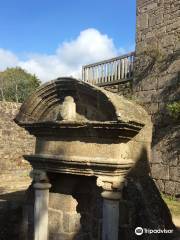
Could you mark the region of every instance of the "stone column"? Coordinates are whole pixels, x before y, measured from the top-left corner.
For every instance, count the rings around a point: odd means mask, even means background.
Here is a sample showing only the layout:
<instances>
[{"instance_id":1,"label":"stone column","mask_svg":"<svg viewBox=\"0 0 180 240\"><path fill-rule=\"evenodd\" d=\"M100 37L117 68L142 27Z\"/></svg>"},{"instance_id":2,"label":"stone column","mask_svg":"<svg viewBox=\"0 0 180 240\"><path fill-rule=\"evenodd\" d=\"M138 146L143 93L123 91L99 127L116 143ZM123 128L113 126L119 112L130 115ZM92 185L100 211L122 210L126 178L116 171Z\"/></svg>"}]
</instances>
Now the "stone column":
<instances>
[{"instance_id":1,"label":"stone column","mask_svg":"<svg viewBox=\"0 0 180 240\"><path fill-rule=\"evenodd\" d=\"M102 230L102 240L118 240L119 230L119 207L120 199L122 199L122 195L121 192L123 184L122 178L118 178L118 182L116 178L103 177L99 177L97 181L97 185L102 187L104 191L100 194L103 198L103 218L102 225L103 223Z\"/></svg>"},{"instance_id":2,"label":"stone column","mask_svg":"<svg viewBox=\"0 0 180 240\"><path fill-rule=\"evenodd\" d=\"M105 240L118 240L119 224L119 201L121 197L121 193L119 192L107 191L103 191L101 195L102 195L103 199L103 220L102 235L102 239Z\"/></svg>"},{"instance_id":3,"label":"stone column","mask_svg":"<svg viewBox=\"0 0 180 240\"><path fill-rule=\"evenodd\" d=\"M48 240L48 212L49 194L49 190L51 186L52 185L48 183L47 180L46 174L43 172L39 174L39 176L36 171L34 179L36 181L33 186L35 190L35 194L34 213L34 240ZM37 179L41 180L37 182Z\"/></svg>"}]
</instances>

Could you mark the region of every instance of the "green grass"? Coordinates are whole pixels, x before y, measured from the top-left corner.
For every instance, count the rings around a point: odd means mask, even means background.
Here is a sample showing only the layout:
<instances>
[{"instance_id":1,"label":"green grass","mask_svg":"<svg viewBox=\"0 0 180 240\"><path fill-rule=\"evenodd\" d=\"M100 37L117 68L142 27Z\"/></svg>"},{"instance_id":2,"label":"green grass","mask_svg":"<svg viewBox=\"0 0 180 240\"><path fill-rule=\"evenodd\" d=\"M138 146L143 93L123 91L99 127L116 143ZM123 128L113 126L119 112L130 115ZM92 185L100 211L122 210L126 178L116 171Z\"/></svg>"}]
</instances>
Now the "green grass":
<instances>
[{"instance_id":1,"label":"green grass","mask_svg":"<svg viewBox=\"0 0 180 240\"><path fill-rule=\"evenodd\" d=\"M180 201L178 201L173 197L162 194L161 194L163 199L167 205L170 210L172 215L180 217Z\"/></svg>"}]
</instances>

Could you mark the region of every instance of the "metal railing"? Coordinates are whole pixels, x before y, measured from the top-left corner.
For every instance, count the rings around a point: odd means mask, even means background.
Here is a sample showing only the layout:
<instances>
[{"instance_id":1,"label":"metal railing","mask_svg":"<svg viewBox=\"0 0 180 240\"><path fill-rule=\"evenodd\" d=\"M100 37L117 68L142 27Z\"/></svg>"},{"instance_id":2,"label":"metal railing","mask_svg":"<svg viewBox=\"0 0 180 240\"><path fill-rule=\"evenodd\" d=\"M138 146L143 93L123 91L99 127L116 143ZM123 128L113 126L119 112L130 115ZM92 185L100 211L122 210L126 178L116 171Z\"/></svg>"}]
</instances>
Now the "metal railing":
<instances>
[{"instance_id":1,"label":"metal railing","mask_svg":"<svg viewBox=\"0 0 180 240\"><path fill-rule=\"evenodd\" d=\"M102 86L113 85L123 83L132 80L133 74L133 67L135 52L131 52L131 53L103 61L83 66L82 69L82 77L83 81L100 86Z\"/></svg>"}]
</instances>

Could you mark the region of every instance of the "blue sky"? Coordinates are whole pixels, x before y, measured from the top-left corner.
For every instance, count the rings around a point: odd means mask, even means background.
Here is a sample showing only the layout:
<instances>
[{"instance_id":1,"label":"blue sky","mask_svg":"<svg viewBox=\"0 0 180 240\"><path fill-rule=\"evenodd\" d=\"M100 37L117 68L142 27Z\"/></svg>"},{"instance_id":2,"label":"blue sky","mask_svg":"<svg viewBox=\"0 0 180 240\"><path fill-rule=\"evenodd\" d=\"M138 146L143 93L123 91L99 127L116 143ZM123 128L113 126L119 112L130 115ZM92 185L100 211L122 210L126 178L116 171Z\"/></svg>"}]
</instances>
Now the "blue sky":
<instances>
[{"instance_id":1,"label":"blue sky","mask_svg":"<svg viewBox=\"0 0 180 240\"><path fill-rule=\"evenodd\" d=\"M135 42L135 17L136 13L135 4L136 0L125 0L127 1L113 0L109 1L103 0L77 0L71 1L59 0L31 0L27 1L23 0L1 0L0 17L0 28L1 32L0 43L0 71L7 67L17 65L23 67L28 71L36 74L45 79L45 80L52 76L60 75L65 73L70 74L70 67L74 73L81 64L85 64L91 61L99 60L113 56L133 49ZM44 76L40 72L46 69L47 62L52 60L56 67L56 73ZM75 63L74 58L81 58L82 53L82 61L78 61L78 64L70 65L62 67L62 63L65 57L66 65L70 63ZM88 58L83 55L87 47L95 49L87 54L96 55L95 57L91 56ZM81 46L86 42L86 46L82 51ZM72 60L69 53L70 49L73 53ZM68 60L65 55L68 47ZM57 70L59 64L63 71ZM95 50L96 40L99 44ZM79 47L78 43L80 44L80 52L76 51ZM55 71L51 65L50 71ZM88 37L90 39L88 47ZM101 42L104 47L101 48ZM93 53L97 50L97 54ZM74 46L75 50L71 47ZM103 56L103 50L105 53Z\"/></svg>"}]
</instances>

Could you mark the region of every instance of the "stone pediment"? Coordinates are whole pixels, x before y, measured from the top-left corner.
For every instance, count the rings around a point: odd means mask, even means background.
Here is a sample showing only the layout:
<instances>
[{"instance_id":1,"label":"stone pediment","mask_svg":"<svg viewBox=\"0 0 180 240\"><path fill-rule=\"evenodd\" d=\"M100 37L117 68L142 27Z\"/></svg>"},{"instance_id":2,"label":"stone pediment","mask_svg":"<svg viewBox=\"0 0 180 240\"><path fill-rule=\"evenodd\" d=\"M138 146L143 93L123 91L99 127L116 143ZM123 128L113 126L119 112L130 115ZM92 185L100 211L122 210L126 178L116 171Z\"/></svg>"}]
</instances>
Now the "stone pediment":
<instances>
[{"instance_id":1,"label":"stone pediment","mask_svg":"<svg viewBox=\"0 0 180 240\"><path fill-rule=\"evenodd\" d=\"M95 121L101 122L112 121L136 122L142 124L143 124L143 119L145 112L142 108L122 97L114 94L84 82L71 78L59 78L44 84L35 91L22 105L19 113L16 117L15 121L20 124L34 123L48 121L58 121L62 120L62 116L60 114L65 97L70 96L72 97L76 105L76 122Z\"/></svg>"}]
</instances>

